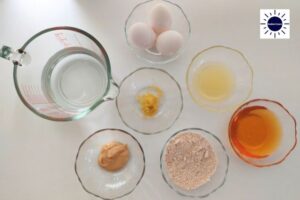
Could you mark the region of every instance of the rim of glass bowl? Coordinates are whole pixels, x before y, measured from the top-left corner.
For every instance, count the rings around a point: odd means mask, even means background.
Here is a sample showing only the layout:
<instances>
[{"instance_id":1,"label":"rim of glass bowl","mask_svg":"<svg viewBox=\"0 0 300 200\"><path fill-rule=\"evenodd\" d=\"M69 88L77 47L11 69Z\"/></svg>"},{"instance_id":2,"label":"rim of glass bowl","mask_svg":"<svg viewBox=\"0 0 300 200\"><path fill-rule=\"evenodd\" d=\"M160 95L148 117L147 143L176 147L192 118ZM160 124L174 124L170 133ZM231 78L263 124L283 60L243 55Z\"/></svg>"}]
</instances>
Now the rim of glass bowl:
<instances>
[{"instance_id":1,"label":"rim of glass bowl","mask_svg":"<svg viewBox=\"0 0 300 200\"><path fill-rule=\"evenodd\" d=\"M209 196L215 192L219 189L225 184L229 170L229 165L230 161L229 156L224 145L220 139L217 136L210 132L201 128L186 128L181 130L180 130L171 135L165 143L161 151L160 158L160 168L161 174L164 180L170 188L178 194L184 197L197 198L205 198ZM211 136L219 143L222 148L227 161L226 165L226 169L224 177L222 183L217 187L210 192L204 195L198 196L189 195L183 194L175 188L168 182L166 177L164 173L163 174L163 169L162 165L163 161L163 155L169 141L177 135L181 133L189 131L194 131L192 130L200 131L210 135Z\"/></svg>"},{"instance_id":2,"label":"rim of glass bowl","mask_svg":"<svg viewBox=\"0 0 300 200\"><path fill-rule=\"evenodd\" d=\"M172 75L171 75L166 71L162 69L155 68L149 67L142 67L140 68L135 70L129 74L120 82L119 87L121 91L122 87L122 86L125 81L132 75L137 72L143 70L156 70L161 72L167 75L174 81L178 88L180 93L180 98L181 106L180 111L179 111L177 116L170 126L166 128L159 131L153 132L152 133L140 131L129 125L123 117L120 111L118 103L119 99L119 95L116 99L116 105L118 112L119 115L123 123L129 128L135 131L136 132L146 135L152 135L160 133L164 131L166 131L172 127L179 118L183 110L184 105L183 98L182 90L180 85Z\"/></svg>"},{"instance_id":3,"label":"rim of glass bowl","mask_svg":"<svg viewBox=\"0 0 300 200\"><path fill-rule=\"evenodd\" d=\"M45 29L37 33L28 39L20 49L21 50L26 51L26 47L31 43L37 38L42 35L49 32L59 30L67 30L76 32L81 34L87 37L93 41L97 46L101 52L103 54L107 69L107 72L108 80L112 80L111 71L111 66L109 58L107 53L105 49L99 41L93 36L89 33L81 29L69 26L56 26L58 27L53 27ZM19 87L17 76L19 67L15 63L14 65L13 76L15 88L20 99L25 106L35 114L38 116L48 120L57 121L71 121L78 120L84 117L92 111L99 105L104 102L102 98L95 102L90 108L83 112L79 114L72 117L63 118L59 118L51 117L39 112L28 103L23 96ZM104 96L107 94L110 88L110 84L108 84L106 90L106 92L102 95Z\"/></svg>"},{"instance_id":4,"label":"rim of glass bowl","mask_svg":"<svg viewBox=\"0 0 300 200\"><path fill-rule=\"evenodd\" d=\"M280 164L281 163L288 157L295 148L297 145L298 140L297 137L297 122L294 116L280 103L276 101L268 99L254 99L249 101L248 101L237 108L232 115L228 126L228 135L230 144L236 155L243 161L253 166L261 168L266 167L268 167ZM230 131L230 125L232 122L234 116L244 107L254 102L258 102L256 101L263 101L269 103L273 103L277 105L283 109L291 118L294 123L295 126L294 137L295 140L293 145L283 158L275 162L268 164L262 165L256 164L244 158L236 149L233 144L231 140L231 137L229 133Z\"/></svg>"},{"instance_id":5,"label":"rim of glass bowl","mask_svg":"<svg viewBox=\"0 0 300 200\"><path fill-rule=\"evenodd\" d=\"M213 45L215 46L211 46L199 52L193 57L191 62L190 63L186 72L186 74L185 79L188 91L193 100L197 105L210 111L219 112L225 112L234 109L238 107L246 101L251 96L253 89L253 82L254 72L253 68L246 57L245 56L242 52L236 49L229 47L221 45ZM223 48L228 50L233 51L239 54L243 59L246 63L251 73L251 83L250 88L246 97L237 103L233 105L225 107L222 109L218 109L208 105L206 105L198 101L197 101L192 92L189 85L189 79L188 77L191 69L194 62L201 54L215 48Z\"/></svg>"},{"instance_id":6,"label":"rim of glass bowl","mask_svg":"<svg viewBox=\"0 0 300 200\"><path fill-rule=\"evenodd\" d=\"M75 159L74 168L77 178L85 192L99 198L106 200L112 200L121 198L126 196L132 193L137 187L141 181L144 176L145 172L146 165L144 164L146 163L144 150L139 142L133 135L126 131L121 129L111 128L107 128L105 129L101 129L95 132L82 141L77 151L76 157ZM101 196L94 193L88 190L83 183L77 170L77 163L79 155L81 148L87 140L88 140L92 137L97 134L100 134L105 131L118 131L128 135L129 136L135 141L136 141L138 145L141 150L143 157L143 161L144 165L143 166L143 170L141 176L133 189L128 192L127 193L122 195L115 198L108 199L108 198L101 197Z\"/></svg>"},{"instance_id":7,"label":"rim of glass bowl","mask_svg":"<svg viewBox=\"0 0 300 200\"><path fill-rule=\"evenodd\" d=\"M156 0L149 0L139 3L136 5L134 7L131 11L129 15L126 19L124 29L126 41L127 45L129 46L131 50L138 58L147 62L151 64L160 64L158 65L166 64L175 60L186 50L187 44L190 39L191 33L191 25L190 21L187 16L182 7L177 4L167 0L160 0L162 1L170 4L176 7L181 11L187 22L189 30L188 31L188 36L185 43L179 53L175 56L165 61L154 61L146 59L138 54L139 53L136 53L135 49L130 43L128 39L127 28L126 29L129 20L135 11L137 9L142 5L143 5Z\"/></svg>"}]
</instances>

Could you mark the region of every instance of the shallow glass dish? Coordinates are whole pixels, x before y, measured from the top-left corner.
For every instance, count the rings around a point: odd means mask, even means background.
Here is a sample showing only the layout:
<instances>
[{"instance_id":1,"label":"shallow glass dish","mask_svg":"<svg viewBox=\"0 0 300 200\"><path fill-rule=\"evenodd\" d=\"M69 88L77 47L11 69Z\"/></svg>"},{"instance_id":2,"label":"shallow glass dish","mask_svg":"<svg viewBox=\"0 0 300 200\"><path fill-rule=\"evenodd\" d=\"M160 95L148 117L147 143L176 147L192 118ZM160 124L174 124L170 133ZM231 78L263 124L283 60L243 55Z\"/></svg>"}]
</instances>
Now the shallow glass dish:
<instances>
[{"instance_id":1,"label":"shallow glass dish","mask_svg":"<svg viewBox=\"0 0 300 200\"><path fill-rule=\"evenodd\" d=\"M229 128L240 111L248 107L257 106L261 106L266 108L274 113L278 119L281 126L281 140L279 146L276 151L271 154L270 156L262 158L258 158L248 157L241 153L238 148L235 147L232 140L230 132L230 127L229 130L229 140L234 151L241 159L247 163L256 167L268 167L282 163L290 154L295 148L297 144L297 134L296 121L292 114L280 103L272 100L264 99L256 99L249 101L242 105L236 110L232 116L229 125Z\"/></svg>"},{"instance_id":2,"label":"shallow glass dish","mask_svg":"<svg viewBox=\"0 0 300 200\"><path fill-rule=\"evenodd\" d=\"M93 196L105 199L115 199L123 197L133 192L143 177L145 169L145 158L143 150L138 141L130 134L124 130L114 129L104 129L96 132L82 142L78 150L75 163L75 171L79 181L85 191ZM109 172L98 166L98 158L101 148L106 144L113 141L121 142L128 145L130 156L129 160L125 167L118 171L114 172Z\"/></svg>"},{"instance_id":3,"label":"shallow glass dish","mask_svg":"<svg viewBox=\"0 0 300 200\"><path fill-rule=\"evenodd\" d=\"M224 146L218 137L211 133L203 129L197 128L187 128L189 129L184 129L177 132L170 137L165 144L161 153L160 160L160 166L162 175L164 180L169 186L171 188L180 195L186 197L199 198L203 198L208 196L216 191L220 188L225 184L228 172L229 162L229 157ZM216 171L214 175L212 176L210 181L201 186L197 189L189 191L180 188L174 184L168 174L164 158L165 158L166 150L170 140L179 134L183 134L185 133L195 133L200 135L206 139L210 144L212 146L217 157L218 163Z\"/></svg>"},{"instance_id":4,"label":"shallow glass dish","mask_svg":"<svg viewBox=\"0 0 300 200\"><path fill-rule=\"evenodd\" d=\"M191 34L191 30L190 23L185 13L182 8L178 5L172 2L165 0L149 0L144 2L137 4L130 13L125 23L125 35L127 43L130 48L134 53L139 58L153 64L164 64L173 61L180 56L185 49L188 43ZM135 47L130 41L128 37L128 31L131 26L135 23L140 22L149 23L149 12L157 3L161 3L165 5L171 13L173 21L172 25L171 30L175 30L181 34L183 38L183 45L180 50L178 50L175 54L169 55L171 56L162 55L154 48L145 50Z\"/></svg>"},{"instance_id":5,"label":"shallow glass dish","mask_svg":"<svg viewBox=\"0 0 300 200\"><path fill-rule=\"evenodd\" d=\"M183 98L180 86L174 78L164 70L152 68L141 68L129 74L121 83L120 86L120 91L119 95L116 100L116 105L120 116L123 122L130 128L140 133L147 134L154 134L159 133L170 128L175 122L179 117L182 111L183 107ZM156 115L152 117L145 117L141 110L140 105L137 99L138 95L146 90L148 90L149 86L159 87L162 91L162 95Z\"/></svg>"},{"instance_id":6,"label":"shallow glass dish","mask_svg":"<svg viewBox=\"0 0 300 200\"><path fill-rule=\"evenodd\" d=\"M253 78L253 72L252 68L244 55L240 51L233 49L229 47L221 46L212 46L198 53L192 60L191 64L190 64L186 73L186 82L189 92L195 103L196 103L200 106L213 111L224 111L238 107L241 104L248 99L252 92ZM196 74L205 67L205 64L215 62L224 64L233 75L234 86L232 91L228 97L222 100L218 101L213 101L206 98L199 94L199 93L193 84L194 79Z\"/></svg>"}]
</instances>

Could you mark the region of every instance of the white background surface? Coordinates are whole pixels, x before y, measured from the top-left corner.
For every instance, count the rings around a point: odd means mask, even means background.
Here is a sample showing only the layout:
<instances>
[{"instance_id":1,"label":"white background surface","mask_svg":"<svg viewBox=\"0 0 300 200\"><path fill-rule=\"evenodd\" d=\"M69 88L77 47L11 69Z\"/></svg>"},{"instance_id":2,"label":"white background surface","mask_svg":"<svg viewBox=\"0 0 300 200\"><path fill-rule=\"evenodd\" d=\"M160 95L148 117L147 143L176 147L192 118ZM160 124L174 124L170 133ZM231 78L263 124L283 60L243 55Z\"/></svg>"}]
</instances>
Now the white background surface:
<instances>
[{"instance_id":1,"label":"white background surface","mask_svg":"<svg viewBox=\"0 0 300 200\"><path fill-rule=\"evenodd\" d=\"M232 112L222 113L212 113L197 107L187 93L184 78L185 72L192 57L199 51L212 45L222 44L241 50L246 56L254 68L254 90L251 98L263 97L280 101L293 113L298 120L300 119L300 10L300 2L296 0L277 1L273 0L254 0L248 1L230 0L189 0L174 0L185 10L191 22L192 30L191 42L186 52L175 62L160 67L166 70L178 80L184 90L184 110L179 120L169 131L153 136L143 136L127 128L120 120L114 102L105 103L85 118L76 122L60 123L48 121L38 117L25 108L18 98L14 88L12 76L12 64L0 59L0 200L84 200L92 198L82 190L74 172L74 160L78 146L87 136L101 128L120 128L131 132L138 138L145 150L147 167L145 176L135 191L124 199L139 200L174 200L185 199L178 196L165 184L160 174L159 163L159 156L162 145L173 132L186 127L199 127L209 130L220 137L228 150L231 160L228 178L224 186L206 200L298 200L300 196L299 184L300 176L300 150L299 146L283 164L271 168L259 169L247 165L238 159L229 146L226 129L228 121ZM133 0L7 0L0 0L0 42L18 49L30 36L45 28L61 25L74 26L85 30L95 36L105 47L111 60L113 75L116 81L120 82L128 73L142 66L149 66L133 55L126 45L123 29L125 19L135 4L140 1ZM291 40L259 40L259 8L289 8L291 12Z\"/></svg>"}]
</instances>

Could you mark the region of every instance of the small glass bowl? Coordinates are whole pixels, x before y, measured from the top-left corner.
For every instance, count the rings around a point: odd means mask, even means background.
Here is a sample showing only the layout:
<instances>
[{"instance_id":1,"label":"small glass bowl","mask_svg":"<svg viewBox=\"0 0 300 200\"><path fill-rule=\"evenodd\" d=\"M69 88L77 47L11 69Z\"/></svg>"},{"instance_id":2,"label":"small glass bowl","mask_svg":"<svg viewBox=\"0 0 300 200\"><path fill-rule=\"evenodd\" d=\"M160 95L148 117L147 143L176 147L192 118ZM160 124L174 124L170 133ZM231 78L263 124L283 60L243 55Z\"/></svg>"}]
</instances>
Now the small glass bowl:
<instances>
[{"instance_id":1,"label":"small glass bowl","mask_svg":"<svg viewBox=\"0 0 300 200\"><path fill-rule=\"evenodd\" d=\"M203 129L199 128L187 128L189 129L184 129L177 132L170 137L165 144L161 153L160 160L160 166L162 175L164 180L169 186L171 188L180 195L185 197L200 198L204 198L215 192L225 184L228 172L229 164L229 157L224 146L218 137L211 133ZM170 140L179 134L183 134L185 133L194 133L198 134L207 139L210 144L213 148L216 154L218 161L217 169L214 175L212 176L210 181L201 186L197 189L189 191L180 188L174 184L168 174L164 158L165 158L166 150Z\"/></svg>"},{"instance_id":2,"label":"small glass bowl","mask_svg":"<svg viewBox=\"0 0 300 200\"><path fill-rule=\"evenodd\" d=\"M116 104L120 117L125 124L130 128L140 133L145 134L154 134L159 133L168 129L172 126L179 117L182 111L183 107L183 98L180 86L174 78L164 70L152 68L141 68L129 74L128 76L124 78L120 85L120 91L119 95L116 100ZM163 94L162 95L161 100L158 111L155 116L150 118L144 116L140 108L140 104L137 100L137 96L144 91L148 90L149 86L155 86L160 88Z\"/></svg>"},{"instance_id":3,"label":"small glass bowl","mask_svg":"<svg viewBox=\"0 0 300 200\"><path fill-rule=\"evenodd\" d=\"M229 140L234 151L241 159L247 163L256 167L268 167L282 163L295 148L297 144L297 136L296 119L292 115L283 105L278 102L272 100L264 99L256 99L249 101L239 107L234 113L231 118L229 125ZM231 137L230 136L230 128L231 124L240 111L248 107L252 107L253 106L262 106L275 113L281 125L282 130L281 143L276 151L271 155L267 157L261 158L256 158L248 157L241 153L234 145Z\"/></svg>"},{"instance_id":4,"label":"small glass bowl","mask_svg":"<svg viewBox=\"0 0 300 200\"><path fill-rule=\"evenodd\" d=\"M114 129L104 129L96 132L82 142L78 150L75 163L75 171L79 181L85 191L93 196L105 199L115 199L123 197L133 192L143 177L145 169L145 158L143 150L138 141L130 134L124 130ZM101 148L106 144L113 141L121 142L128 145L130 156L129 160L126 166L120 170L115 172L109 172L98 166L98 158Z\"/></svg>"},{"instance_id":5,"label":"small glass bowl","mask_svg":"<svg viewBox=\"0 0 300 200\"><path fill-rule=\"evenodd\" d=\"M125 35L128 46L131 48L138 58L140 58L152 64L165 64L173 61L178 58L180 54L184 51L186 47L191 34L191 30L190 23L187 17L182 8L178 5L174 3L167 0L149 0L144 2L137 4L133 9L126 20L125 25ZM145 23L149 22L149 12L157 3L161 3L165 5L169 10L171 14L173 21L171 29L176 31L180 33L183 37L183 46L175 54L168 56L160 54L155 48L144 50L138 48L131 44L128 37L128 30L134 23L141 22L145 22Z\"/></svg>"},{"instance_id":6,"label":"small glass bowl","mask_svg":"<svg viewBox=\"0 0 300 200\"><path fill-rule=\"evenodd\" d=\"M253 71L249 63L244 55L240 51L233 49L229 47L221 46L213 46L204 50L199 53L193 58L191 63L186 73L186 82L189 92L195 103L196 103L200 106L213 111L218 111L218 112L236 108L241 104L248 99L252 92L253 76ZM211 62L216 62L224 64L232 73L234 78L235 85L233 90L228 98L223 99L220 101L215 101L209 100L199 94L196 90L193 85L193 80L198 70L205 66L204 64Z\"/></svg>"}]
</instances>

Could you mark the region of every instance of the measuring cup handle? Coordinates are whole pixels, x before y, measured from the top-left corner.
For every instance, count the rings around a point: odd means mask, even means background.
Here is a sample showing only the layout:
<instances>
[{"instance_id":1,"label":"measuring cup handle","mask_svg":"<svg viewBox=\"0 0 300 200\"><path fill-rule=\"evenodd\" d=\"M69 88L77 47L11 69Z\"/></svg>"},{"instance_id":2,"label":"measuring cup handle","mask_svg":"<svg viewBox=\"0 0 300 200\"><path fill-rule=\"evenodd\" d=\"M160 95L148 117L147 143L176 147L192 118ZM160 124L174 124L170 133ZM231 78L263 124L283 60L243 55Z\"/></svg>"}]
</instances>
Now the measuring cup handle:
<instances>
[{"instance_id":1,"label":"measuring cup handle","mask_svg":"<svg viewBox=\"0 0 300 200\"><path fill-rule=\"evenodd\" d=\"M29 64L31 62L31 58L30 57L27 53L20 49L16 51L11 48L11 47L4 45L0 45L0 57L1 57L8 60L12 61L14 65L20 66Z\"/></svg>"},{"instance_id":2,"label":"measuring cup handle","mask_svg":"<svg viewBox=\"0 0 300 200\"><path fill-rule=\"evenodd\" d=\"M104 98L104 101L108 101L113 100L118 96L119 92L119 87L113 80L110 82L111 86L110 84L110 89L108 93Z\"/></svg>"}]
</instances>

